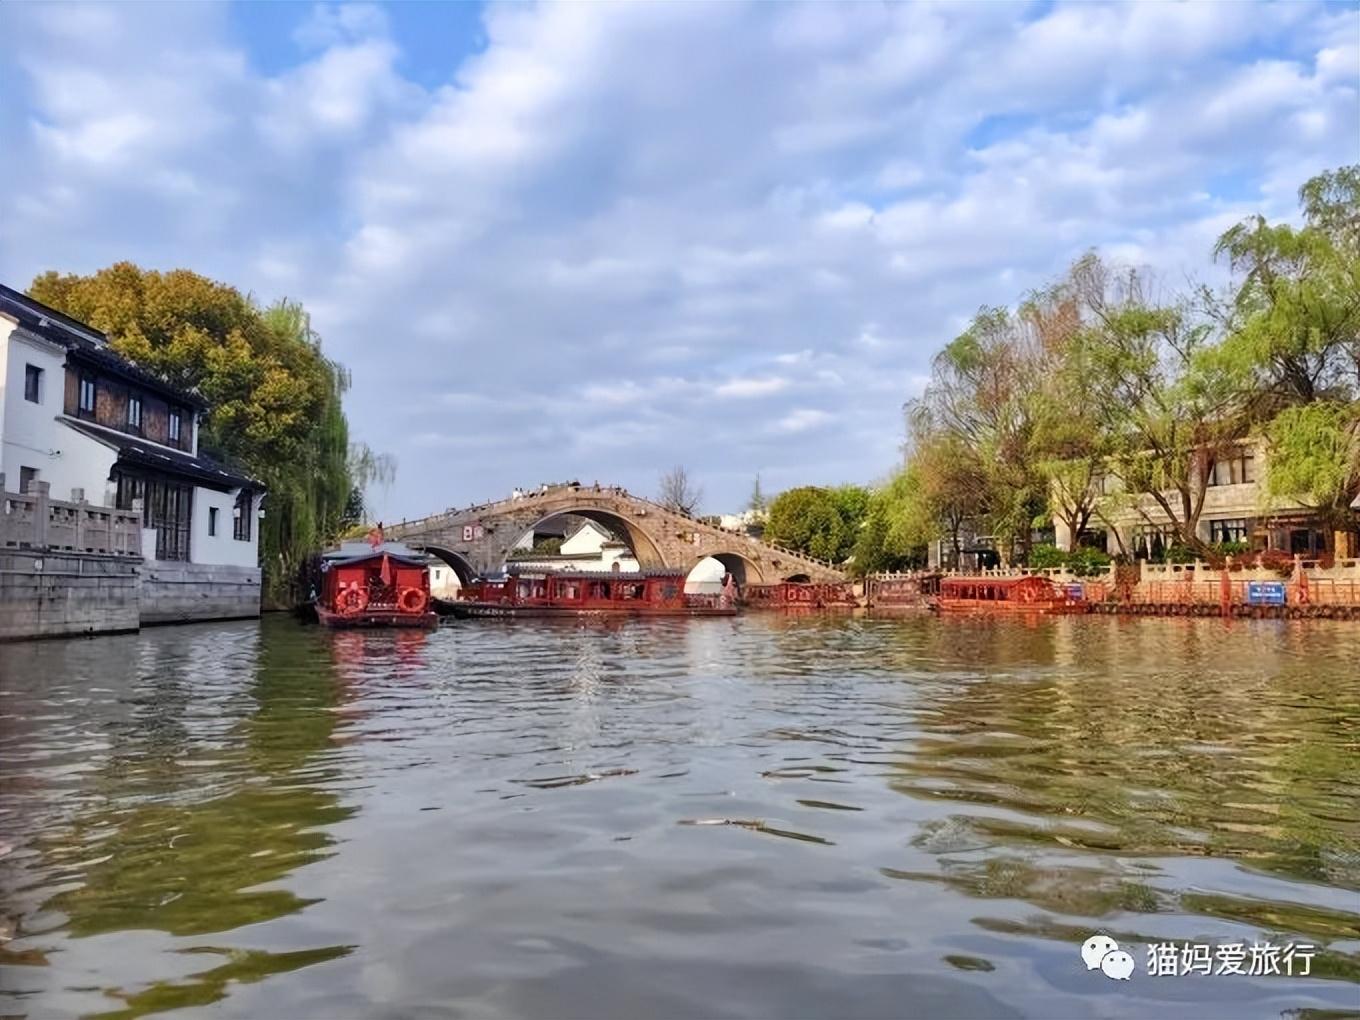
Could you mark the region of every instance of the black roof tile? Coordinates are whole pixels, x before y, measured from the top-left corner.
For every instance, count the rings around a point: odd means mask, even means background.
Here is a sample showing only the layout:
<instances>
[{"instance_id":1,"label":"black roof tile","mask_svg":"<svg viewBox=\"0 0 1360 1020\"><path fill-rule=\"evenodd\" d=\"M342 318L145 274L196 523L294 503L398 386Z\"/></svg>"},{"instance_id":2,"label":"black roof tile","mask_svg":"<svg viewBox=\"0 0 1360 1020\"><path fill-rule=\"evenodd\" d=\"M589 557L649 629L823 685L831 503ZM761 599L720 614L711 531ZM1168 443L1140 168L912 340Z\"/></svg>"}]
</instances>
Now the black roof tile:
<instances>
[{"instance_id":1,"label":"black roof tile","mask_svg":"<svg viewBox=\"0 0 1360 1020\"><path fill-rule=\"evenodd\" d=\"M156 443L90 422L62 415L58 419L71 428L117 449L120 463L134 464L182 476L199 484L225 491L230 489L247 487L262 491L266 488L258 481L212 459L174 450Z\"/></svg>"}]
</instances>

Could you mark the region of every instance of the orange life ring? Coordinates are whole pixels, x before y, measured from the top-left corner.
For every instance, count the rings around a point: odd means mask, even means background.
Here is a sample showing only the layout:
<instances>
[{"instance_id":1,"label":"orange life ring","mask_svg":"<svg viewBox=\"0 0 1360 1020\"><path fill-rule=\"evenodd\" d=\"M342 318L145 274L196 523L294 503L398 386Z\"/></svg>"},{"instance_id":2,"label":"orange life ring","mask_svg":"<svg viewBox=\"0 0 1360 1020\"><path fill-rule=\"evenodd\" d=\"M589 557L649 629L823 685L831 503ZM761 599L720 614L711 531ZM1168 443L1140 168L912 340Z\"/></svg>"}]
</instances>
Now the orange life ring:
<instances>
[{"instance_id":1,"label":"orange life ring","mask_svg":"<svg viewBox=\"0 0 1360 1020\"><path fill-rule=\"evenodd\" d=\"M369 600L367 591L360 587L355 586L341 590L336 597L336 603L337 611L343 615L355 615L363 611L367 606Z\"/></svg>"},{"instance_id":2,"label":"orange life ring","mask_svg":"<svg viewBox=\"0 0 1360 1020\"><path fill-rule=\"evenodd\" d=\"M403 612L415 614L423 612L427 604L427 594L421 589L413 587L405 587L400 593L398 599L398 606Z\"/></svg>"}]
</instances>

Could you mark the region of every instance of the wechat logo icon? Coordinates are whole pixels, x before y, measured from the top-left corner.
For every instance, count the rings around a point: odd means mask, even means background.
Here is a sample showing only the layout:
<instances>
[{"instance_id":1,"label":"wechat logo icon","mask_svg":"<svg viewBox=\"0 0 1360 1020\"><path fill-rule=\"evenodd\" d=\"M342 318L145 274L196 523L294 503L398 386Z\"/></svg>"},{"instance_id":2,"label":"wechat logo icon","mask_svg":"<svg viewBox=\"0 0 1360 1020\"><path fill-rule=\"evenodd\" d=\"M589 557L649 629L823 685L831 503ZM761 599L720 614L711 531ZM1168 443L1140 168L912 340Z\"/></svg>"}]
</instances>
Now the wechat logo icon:
<instances>
[{"instance_id":1,"label":"wechat logo icon","mask_svg":"<svg viewBox=\"0 0 1360 1020\"><path fill-rule=\"evenodd\" d=\"M1084 942L1081 949L1081 956L1088 970L1100 969L1111 980L1128 980L1135 967L1133 958L1129 953L1122 951L1115 940L1106 935L1093 935Z\"/></svg>"}]
</instances>

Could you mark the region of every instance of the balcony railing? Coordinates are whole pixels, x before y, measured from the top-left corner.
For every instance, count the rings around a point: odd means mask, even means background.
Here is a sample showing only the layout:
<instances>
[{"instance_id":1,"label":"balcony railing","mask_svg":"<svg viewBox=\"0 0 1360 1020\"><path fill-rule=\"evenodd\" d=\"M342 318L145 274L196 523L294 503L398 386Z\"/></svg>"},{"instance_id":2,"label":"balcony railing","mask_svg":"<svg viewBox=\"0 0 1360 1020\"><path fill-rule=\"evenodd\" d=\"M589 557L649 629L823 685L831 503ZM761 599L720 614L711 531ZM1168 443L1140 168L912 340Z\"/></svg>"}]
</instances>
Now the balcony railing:
<instances>
[{"instance_id":1,"label":"balcony railing","mask_svg":"<svg viewBox=\"0 0 1360 1020\"><path fill-rule=\"evenodd\" d=\"M136 512L92 505L85 502L65 502L50 499L48 482L37 482L36 491L25 493L6 492L5 476L0 473L0 550L30 549L36 552L65 552L140 557L142 532L140 515Z\"/></svg>"}]
</instances>

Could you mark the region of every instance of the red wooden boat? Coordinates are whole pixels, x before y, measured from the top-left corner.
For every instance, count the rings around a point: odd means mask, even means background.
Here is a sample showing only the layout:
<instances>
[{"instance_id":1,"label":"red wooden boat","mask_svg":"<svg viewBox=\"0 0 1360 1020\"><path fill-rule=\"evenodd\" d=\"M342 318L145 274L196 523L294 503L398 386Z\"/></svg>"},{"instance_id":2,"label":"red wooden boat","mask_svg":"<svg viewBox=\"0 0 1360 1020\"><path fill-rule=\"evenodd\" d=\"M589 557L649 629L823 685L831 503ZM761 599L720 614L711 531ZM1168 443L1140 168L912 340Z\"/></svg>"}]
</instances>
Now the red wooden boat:
<instances>
[{"instance_id":1,"label":"red wooden boat","mask_svg":"<svg viewBox=\"0 0 1360 1020\"><path fill-rule=\"evenodd\" d=\"M855 608L859 604L853 593L853 587L846 583L828 583L786 582L770 584L749 584L742 589L742 604L748 608L786 609L793 608Z\"/></svg>"},{"instance_id":2,"label":"red wooden boat","mask_svg":"<svg viewBox=\"0 0 1360 1020\"><path fill-rule=\"evenodd\" d=\"M319 621L327 627L433 627L439 622L429 595L428 557L400 543L382 542L379 534L376 541L344 543L339 549L323 555L321 563L321 590L315 605Z\"/></svg>"},{"instance_id":3,"label":"red wooden boat","mask_svg":"<svg viewBox=\"0 0 1360 1020\"><path fill-rule=\"evenodd\" d=\"M1048 578L1033 575L1010 577L958 576L941 578L938 596L931 602L932 607L942 612L1023 613L1082 613L1088 610L1087 603L1069 597Z\"/></svg>"},{"instance_id":4,"label":"red wooden boat","mask_svg":"<svg viewBox=\"0 0 1360 1020\"><path fill-rule=\"evenodd\" d=\"M728 616L736 614L735 590L730 585L723 594L685 594L685 574L681 571L657 571L630 573L594 572L554 572L512 573L501 579L477 579L461 589L458 600L437 600L440 610L459 618L488 617L558 617L614 615L631 616Z\"/></svg>"}]
</instances>

